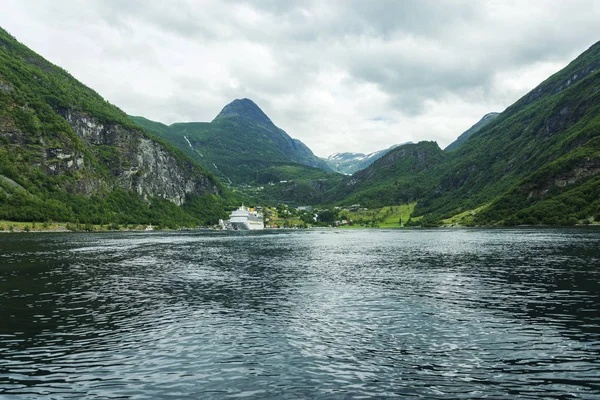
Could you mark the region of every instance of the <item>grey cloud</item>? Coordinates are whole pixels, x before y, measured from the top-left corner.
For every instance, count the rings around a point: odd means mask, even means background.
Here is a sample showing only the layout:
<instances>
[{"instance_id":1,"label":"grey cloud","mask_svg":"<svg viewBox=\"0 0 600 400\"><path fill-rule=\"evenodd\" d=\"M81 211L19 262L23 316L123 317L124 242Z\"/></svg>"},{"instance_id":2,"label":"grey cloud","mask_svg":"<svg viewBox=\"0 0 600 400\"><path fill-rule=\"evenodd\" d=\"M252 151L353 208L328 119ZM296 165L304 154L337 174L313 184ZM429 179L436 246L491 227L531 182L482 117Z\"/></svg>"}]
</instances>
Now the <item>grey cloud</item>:
<instances>
[{"instance_id":1,"label":"grey cloud","mask_svg":"<svg viewBox=\"0 0 600 400\"><path fill-rule=\"evenodd\" d=\"M461 42L459 35L465 28L455 26L447 21L442 24L424 24L418 30L408 19L401 19L398 23L396 34L402 37L408 31L410 35L404 37L423 43L423 47L419 49L410 48L406 50L401 46L377 49L345 47L350 49L350 54L343 57L348 70L354 78L377 84L385 92L394 98L393 104L400 105L407 113L420 113L423 109L423 102L433 99L437 100L451 92L464 94L474 90L486 91L497 72L509 69L516 70L533 62L560 60L572 52L572 43L584 41L590 34L576 35L563 34L564 28L559 30L555 26L561 26L563 16L557 15L555 20L542 22L532 21L533 27L523 27L521 31L514 32L508 37L502 37L501 26L489 26L498 29L500 36L486 35L481 39L470 45L468 40ZM486 16L480 15L482 21L477 21L477 13L483 10L470 10L465 15L485 33ZM440 14L430 13L429 4L421 7L416 6L412 9L415 15L432 15L434 22ZM466 7L448 15L450 21L453 13L462 17ZM580 16L571 14L571 18L577 18L588 11L580 11ZM587 19L590 28L594 22ZM430 57L438 51L437 58ZM474 30L472 35L477 35L478 31ZM444 25L448 30L439 28ZM579 48L577 53L585 49Z\"/></svg>"},{"instance_id":2,"label":"grey cloud","mask_svg":"<svg viewBox=\"0 0 600 400\"><path fill-rule=\"evenodd\" d=\"M531 4L496 1L439 0L367 1L360 0L298 1L259 0L254 1L182 0L160 1L122 0L5 0L0 23L18 38L27 37L34 48L91 86L127 111L165 122L184 120L210 121L227 102L240 97L252 97L280 127L321 151L373 151L429 130L427 139L448 135L447 142L462 132L453 130L481 117L480 113L504 108L523 94L521 88L502 88L504 76L519 78L521 71L533 71L538 63L566 63L597 40L597 22L600 18L600 3L593 0L541 0ZM444 133L431 132L424 124L434 118ZM369 148L329 148L338 142L340 146L361 143ZM17 23L11 19L11 10L25 19ZM95 60L82 60L78 55L83 52ZM540 81L530 81L525 87L533 88ZM547 76L531 75L540 80Z\"/></svg>"}]
</instances>

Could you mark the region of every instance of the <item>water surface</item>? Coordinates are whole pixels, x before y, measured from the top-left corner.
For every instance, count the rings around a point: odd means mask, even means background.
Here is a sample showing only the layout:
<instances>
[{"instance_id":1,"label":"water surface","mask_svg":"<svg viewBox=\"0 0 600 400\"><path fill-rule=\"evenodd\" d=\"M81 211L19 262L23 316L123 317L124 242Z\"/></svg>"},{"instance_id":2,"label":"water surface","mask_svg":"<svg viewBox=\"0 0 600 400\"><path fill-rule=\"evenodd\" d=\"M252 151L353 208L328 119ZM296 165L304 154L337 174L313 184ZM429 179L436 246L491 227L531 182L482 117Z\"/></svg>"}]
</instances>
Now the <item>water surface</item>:
<instances>
[{"instance_id":1,"label":"water surface","mask_svg":"<svg viewBox=\"0 0 600 400\"><path fill-rule=\"evenodd\" d=\"M0 397L19 398L242 398L499 398L569 398L598 399L600 395L600 229L567 229L294 231L65 234L13 234L0 236Z\"/></svg>"}]
</instances>

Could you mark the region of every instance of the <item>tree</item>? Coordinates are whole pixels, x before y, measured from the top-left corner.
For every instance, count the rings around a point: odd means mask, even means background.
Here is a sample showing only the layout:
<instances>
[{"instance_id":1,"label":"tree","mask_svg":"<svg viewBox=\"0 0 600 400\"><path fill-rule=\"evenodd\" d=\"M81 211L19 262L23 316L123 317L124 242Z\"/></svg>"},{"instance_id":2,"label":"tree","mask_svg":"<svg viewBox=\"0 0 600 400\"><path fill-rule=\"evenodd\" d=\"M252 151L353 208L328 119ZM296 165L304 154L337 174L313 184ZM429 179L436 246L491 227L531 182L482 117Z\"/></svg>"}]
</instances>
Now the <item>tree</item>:
<instances>
[{"instance_id":1,"label":"tree","mask_svg":"<svg viewBox=\"0 0 600 400\"><path fill-rule=\"evenodd\" d=\"M319 213L317 219L318 222L326 224L334 224L337 219L337 212L333 210L325 210L320 212Z\"/></svg>"}]
</instances>

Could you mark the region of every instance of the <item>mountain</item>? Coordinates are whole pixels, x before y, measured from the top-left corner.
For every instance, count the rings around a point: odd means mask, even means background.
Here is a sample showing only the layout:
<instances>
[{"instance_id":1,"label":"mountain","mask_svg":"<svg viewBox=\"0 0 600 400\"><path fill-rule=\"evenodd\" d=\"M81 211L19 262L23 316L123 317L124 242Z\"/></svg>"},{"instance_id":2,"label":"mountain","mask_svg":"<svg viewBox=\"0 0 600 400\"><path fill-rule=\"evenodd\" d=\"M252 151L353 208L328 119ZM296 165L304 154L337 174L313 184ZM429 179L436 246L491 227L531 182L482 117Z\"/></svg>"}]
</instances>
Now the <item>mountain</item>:
<instances>
[{"instance_id":1,"label":"mountain","mask_svg":"<svg viewBox=\"0 0 600 400\"><path fill-rule=\"evenodd\" d=\"M294 165L319 168L328 171L332 171L324 161L315 156L309 148L300 141L292 138L283 130L274 125L265 113L250 99L238 99L225 106L219 114L209 123L200 122L176 123L169 126L140 117L129 117L136 123L182 150L224 181L236 184L257 183L262 172L269 168Z\"/></svg>"},{"instance_id":2,"label":"mountain","mask_svg":"<svg viewBox=\"0 0 600 400\"><path fill-rule=\"evenodd\" d=\"M335 153L329 156L325 161L330 168L336 172L341 173L346 175L350 175L369 166L378 159L391 150L401 145L396 144L386 149L367 154L346 152L344 153Z\"/></svg>"},{"instance_id":3,"label":"mountain","mask_svg":"<svg viewBox=\"0 0 600 400\"><path fill-rule=\"evenodd\" d=\"M393 179L406 182L405 191L416 193L417 204L413 216L422 217L421 224L437 224L444 219L469 211L469 223L482 224L573 224L600 221L600 43L599 41L562 70L553 75L472 135L453 151L445 152L439 162L425 169L417 169L418 178L405 166L403 158L396 161L397 167L383 165L385 157L359 173L371 175L370 182L361 182L358 190L364 191L367 186L381 188L369 198L376 203L394 204L399 200L395 196Z\"/></svg>"},{"instance_id":4,"label":"mountain","mask_svg":"<svg viewBox=\"0 0 600 400\"><path fill-rule=\"evenodd\" d=\"M412 202L422 197L427 187L428 179L423 179L427 172L444 162L447 156L439 147L436 142L423 141L416 144L405 144L392 149L368 167L346 178L337 186L326 194L326 199L333 202L342 200L346 204L359 204L369 207L378 207L395 204Z\"/></svg>"},{"instance_id":5,"label":"mountain","mask_svg":"<svg viewBox=\"0 0 600 400\"><path fill-rule=\"evenodd\" d=\"M221 186L212 175L201 168L181 152L146 132L130 121L127 115L106 101L94 91L80 83L64 70L50 63L20 43L0 27L0 219L27 221L79 221L89 223L128 223L183 224L192 225L218 218L218 214L196 213L200 204L210 211L221 202Z\"/></svg>"},{"instance_id":6,"label":"mountain","mask_svg":"<svg viewBox=\"0 0 600 400\"><path fill-rule=\"evenodd\" d=\"M447 215L486 204L490 204L475 221L479 223L503 223L507 224L542 223L546 224L584 222L598 212L593 200L565 198L565 193L590 185L592 193L598 189L596 182L598 170L600 128L600 41L586 51L562 70L553 75L507 109L491 123L472 136L455 154L440 177L437 193L417 207L417 212L437 216ZM548 208L544 204L554 204Z\"/></svg>"},{"instance_id":7,"label":"mountain","mask_svg":"<svg viewBox=\"0 0 600 400\"><path fill-rule=\"evenodd\" d=\"M496 112L492 112L483 116L481 120L479 121L466 131L459 136L456 140L447 146L444 150L447 151L452 151L457 149L469 139L472 135L480 130L496 119L500 114Z\"/></svg>"}]
</instances>

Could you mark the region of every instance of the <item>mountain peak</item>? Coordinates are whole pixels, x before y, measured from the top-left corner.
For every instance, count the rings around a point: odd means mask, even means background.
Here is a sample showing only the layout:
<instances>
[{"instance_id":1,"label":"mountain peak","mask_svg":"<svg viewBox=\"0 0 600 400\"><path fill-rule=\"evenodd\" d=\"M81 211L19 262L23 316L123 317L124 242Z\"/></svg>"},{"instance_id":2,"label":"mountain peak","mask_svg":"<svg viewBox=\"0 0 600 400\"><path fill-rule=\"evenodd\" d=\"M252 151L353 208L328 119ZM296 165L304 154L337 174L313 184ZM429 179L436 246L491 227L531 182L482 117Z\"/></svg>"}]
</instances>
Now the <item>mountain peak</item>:
<instances>
[{"instance_id":1,"label":"mountain peak","mask_svg":"<svg viewBox=\"0 0 600 400\"><path fill-rule=\"evenodd\" d=\"M266 114L251 100L247 98L237 99L226 105L214 119L213 122L219 120L233 118L237 119L242 118L257 123L268 124L272 124L272 122Z\"/></svg>"},{"instance_id":2,"label":"mountain peak","mask_svg":"<svg viewBox=\"0 0 600 400\"><path fill-rule=\"evenodd\" d=\"M410 142L400 144L396 144L386 149L374 152L368 154L347 152L341 153L335 153L329 156L325 161L335 172L337 172L348 175L367 167L393 149L400 146L412 143Z\"/></svg>"}]
</instances>

